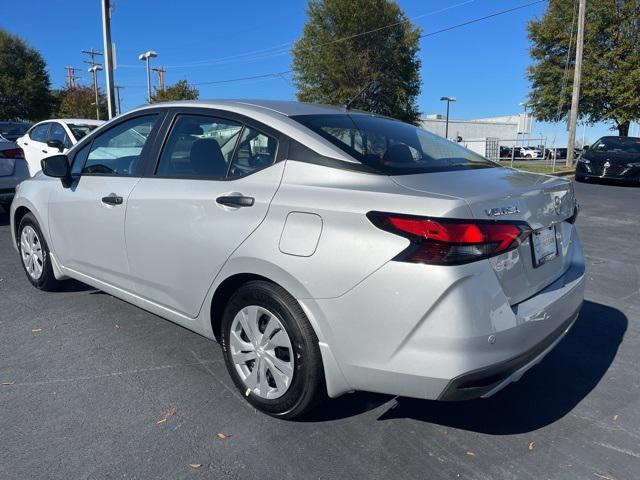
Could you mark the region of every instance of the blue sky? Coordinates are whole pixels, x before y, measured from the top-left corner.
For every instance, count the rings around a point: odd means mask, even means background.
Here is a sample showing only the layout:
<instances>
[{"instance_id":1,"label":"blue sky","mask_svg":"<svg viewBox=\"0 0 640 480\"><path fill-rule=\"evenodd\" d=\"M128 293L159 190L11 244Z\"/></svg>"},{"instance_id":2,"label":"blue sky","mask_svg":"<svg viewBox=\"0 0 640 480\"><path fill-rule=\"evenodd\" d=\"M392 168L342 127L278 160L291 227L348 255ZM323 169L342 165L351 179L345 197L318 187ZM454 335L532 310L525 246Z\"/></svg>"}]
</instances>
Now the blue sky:
<instances>
[{"instance_id":1,"label":"blue sky","mask_svg":"<svg viewBox=\"0 0 640 480\"><path fill-rule=\"evenodd\" d=\"M122 91L123 111L144 103L146 92L146 74L143 63L136 57L150 48L159 54L152 64L165 67L167 85L184 78L195 84L290 70L290 44L301 35L305 19L306 0L238 0L190 0L170 1L148 0L113 0L115 7L112 19L112 36L116 46L118 67L115 72L115 83L124 87ZM452 118L474 118L517 113L522 108L517 105L526 99L529 85L524 75L529 61L526 22L542 14L547 4L543 3L421 40L422 77L423 85L418 105L423 113L443 113L443 104L438 99L445 94L459 99L452 107ZM29 8L3 9L0 26L20 36L43 54L47 62L53 86L64 86L66 65L82 68L80 83L90 84L90 77L80 51L91 47L103 51L100 0L69 0L54 2L50 0L29 0ZM428 33L501 10L528 3L524 0L400 0L399 4L411 20ZM199 84L200 98L254 98L295 99L295 90L289 76L216 84ZM566 126L534 123L533 134L543 133L559 144L566 140ZM607 124L587 127L587 141L609 132ZM99 83L105 85L102 74Z\"/></svg>"}]
</instances>

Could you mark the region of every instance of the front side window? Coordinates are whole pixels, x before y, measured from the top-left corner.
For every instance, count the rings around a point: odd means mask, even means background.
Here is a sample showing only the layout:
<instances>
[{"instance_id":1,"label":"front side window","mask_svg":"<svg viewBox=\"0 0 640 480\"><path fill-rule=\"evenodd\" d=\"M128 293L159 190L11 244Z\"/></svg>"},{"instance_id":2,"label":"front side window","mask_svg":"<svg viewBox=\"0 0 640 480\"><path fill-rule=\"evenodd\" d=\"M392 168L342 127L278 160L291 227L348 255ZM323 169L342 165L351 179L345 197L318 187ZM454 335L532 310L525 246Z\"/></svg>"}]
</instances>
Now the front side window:
<instances>
[{"instance_id":1,"label":"front side window","mask_svg":"<svg viewBox=\"0 0 640 480\"><path fill-rule=\"evenodd\" d=\"M32 140L44 143L46 142L48 132L50 123L45 123L35 127L30 131L29 136Z\"/></svg>"},{"instance_id":2,"label":"front side window","mask_svg":"<svg viewBox=\"0 0 640 480\"><path fill-rule=\"evenodd\" d=\"M123 122L96 137L93 141L85 164L82 170L82 174L100 174L129 176L134 174L139 163L142 151L157 120L158 114L153 114L134 118Z\"/></svg>"},{"instance_id":3,"label":"front side window","mask_svg":"<svg viewBox=\"0 0 640 480\"><path fill-rule=\"evenodd\" d=\"M391 119L358 113L346 113L342 114L312 115L293 116L292 118L322 136L360 162L382 173L389 175L397 175L496 167L496 164L473 152L453 142L414 126Z\"/></svg>"},{"instance_id":4,"label":"front side window","mask_svg":"<svg viewBox=\"0 0 640 480\"><path fill-rule=\"evenodd\" d=\"M156 175L165 177L206 178L216 178L225 177L243 126L233 121L211 117L195 115L180 115L175 122L160 158Z\"/></svg>"}]
</instances>

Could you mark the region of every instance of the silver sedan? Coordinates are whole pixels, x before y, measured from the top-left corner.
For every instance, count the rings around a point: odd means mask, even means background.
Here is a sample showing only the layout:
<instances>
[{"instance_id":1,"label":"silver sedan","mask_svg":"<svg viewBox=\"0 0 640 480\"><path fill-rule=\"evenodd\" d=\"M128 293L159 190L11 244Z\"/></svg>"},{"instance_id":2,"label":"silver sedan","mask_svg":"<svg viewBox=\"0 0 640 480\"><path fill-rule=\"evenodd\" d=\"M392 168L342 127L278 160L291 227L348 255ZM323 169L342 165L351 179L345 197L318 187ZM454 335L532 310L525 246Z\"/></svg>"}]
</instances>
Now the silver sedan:
<instances>
[{"instance_id":1,"label":"silver sedan","mask_svg":"<svg viewBox=\"0 0 640 480\"><path fill-rule=\"evenodd\" d=\"M572 184L567 180L503 168L456 144L405 123L359 111L293 102L257 101L211 101L158 104L137 109L98 128L65 154L42 160L44 174L20 184L10 214L14 240L29 281L38 289L55 289L70 276L221 343L230 376L246 401L268 414L288 419L305 413L323 398L360 390L447 401L490 396L520 376L544 357L573 325L583 300L585 269L580 242L574 224L578 211Z\"/></svg>"}]
</instances>

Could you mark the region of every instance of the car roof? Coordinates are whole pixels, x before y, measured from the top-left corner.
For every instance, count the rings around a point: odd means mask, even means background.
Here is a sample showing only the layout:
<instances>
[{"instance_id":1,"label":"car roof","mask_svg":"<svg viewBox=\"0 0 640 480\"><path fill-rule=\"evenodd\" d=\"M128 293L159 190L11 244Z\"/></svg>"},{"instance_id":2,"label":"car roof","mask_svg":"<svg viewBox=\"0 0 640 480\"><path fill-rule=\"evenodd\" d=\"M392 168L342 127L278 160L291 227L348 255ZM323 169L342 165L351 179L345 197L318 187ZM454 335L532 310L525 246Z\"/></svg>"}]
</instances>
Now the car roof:
<instances>
[{"instance_id":1,"label":"car roof","mask_svg":"<svg viewBox=\"0 0 640 480\"><path fill-rule=\"evenodd\" d=\"M44 120L34 125L39 125L44 123L53 122L57 122L67 124L94 125L98 126L103 124L106 122L102 120L91 119L73 118L52 118L50 119Z\"/></svg>"},{"instance_id":2,"label":"car roof","mask_svg":"<svg viewBox=\"0 0 640 480\"><path fill-rule=\"evenodd\" d=\"M248 112L257 109L265 110L287 116L329 114L342 114L347 112L374 115L369 112L357 110L347 110L343 107L339 106L292 101L276 100L250 99L211 99L207 100L192 100L161 102L143 106L139 109L162 106L169 107L185 106L226 109L233 106L234 110L246 108Z\"/></svg>"}]
</instances>

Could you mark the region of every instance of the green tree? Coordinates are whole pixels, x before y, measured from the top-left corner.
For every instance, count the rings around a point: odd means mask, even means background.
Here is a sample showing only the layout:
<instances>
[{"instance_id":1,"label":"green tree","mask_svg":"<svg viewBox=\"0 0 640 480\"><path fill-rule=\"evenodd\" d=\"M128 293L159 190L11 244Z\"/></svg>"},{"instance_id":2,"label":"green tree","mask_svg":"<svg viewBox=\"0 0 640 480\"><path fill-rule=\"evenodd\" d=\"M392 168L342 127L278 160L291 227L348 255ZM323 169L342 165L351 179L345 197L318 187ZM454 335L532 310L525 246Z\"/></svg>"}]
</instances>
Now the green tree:
<instances>
[{"instance_id":1,"label":"green tree","mask_svg":"<svg viewBox=\"0 0 640 480\"><path fill-rule=\"evenodd\" d=\"M38 51L30 47L18 37L0 28L0 119L7 120L13 120L22 119L36 121L46 118L51 114L51 107L50 80L46 68L46 63Z\"/></svg>"},{"instance_id":2,"label":"green tree","mask_svg":"<svg viewBox=\"0 0 640 480\"><path fill-rule=\"evenodd\" d=\"M60 104L56 116L63 118L96 118L95 93L92 87L84 86L77 86L63 90L59 92ZM104 120L108 119L107 106L107 102L105 94L100 89L98 90L100 110L100 119Z\"/></svg>"},{"instance_id":3,"label":"green tree","mask_svg":"<svg viewBox=\"0 0 640 480\"><path fill-rule=\"evenodd\" d=\"M193 100L198 99L199 95L198 89L189 85L187 81L183 79L178 81L173 85L164 89L157 89L154 95L151 96L152 103L165 101L186 100Z\"/></svg>"},{"instance_id":4,"label":"green tree","mask_svg":"<svg viewBox=\"0 0 640 480\"><path fill-rule=\"evenodd\" d=\"M603 121L612 123L621 135L628 135L630 122L640 118L640 3L636 0L594 0L587 2L583 64L579 114L581 118L590 123ZM531 107L535 117L542 121L564 121L570 109L575 55L575 24L573 28L573 45L568 53L572 28L572 22L576 13L574 0L551 0L545 13L541 19L530 22L528 30L532 45L531 52L534 62L529 68L528 74L532 87L530 98ZM565 69L569 57L569 67L565 78Z\"/></svg>"},{"instance_id":5,"label":"green tree","mask_svg":"<svg viewBox=\"0 0 640 480\"><path fill-rule=\"evenodd\" d=\"M421 116L416 102L420 89L420 61L417 56L419 49L420 29L412 25L395 1L383 0L309 0L307 11L308 18L302 37L293 45L293 58L294 82L298 88L297 97L302 101L343 105L363 91L352 103L352 107L385 115L416 124Z\"/></svg>"}]
</instances>

